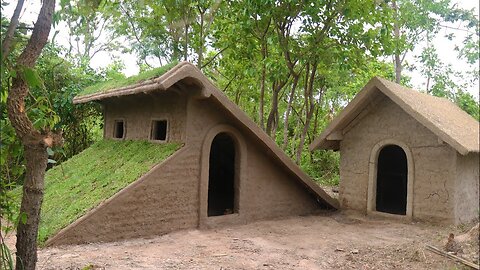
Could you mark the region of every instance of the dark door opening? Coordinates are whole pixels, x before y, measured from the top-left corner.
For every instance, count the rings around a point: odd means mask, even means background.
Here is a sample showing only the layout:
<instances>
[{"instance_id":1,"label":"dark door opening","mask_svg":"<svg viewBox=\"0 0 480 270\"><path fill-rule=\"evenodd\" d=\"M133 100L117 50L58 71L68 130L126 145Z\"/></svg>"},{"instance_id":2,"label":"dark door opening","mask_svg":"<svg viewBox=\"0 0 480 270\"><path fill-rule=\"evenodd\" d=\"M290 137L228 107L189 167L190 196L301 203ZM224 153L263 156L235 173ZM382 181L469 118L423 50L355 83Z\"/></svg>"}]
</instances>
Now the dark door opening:
<instances>
[{"instance_id":1,"label":"dark door opening","mask_svg":"<svg viewBox=\"0 0 480 270\"><path fill-rule=\"evenodd\" d=\"M408 172L406 155L402 148L396 145L386 145L380 152L378 157L377 170L376 206L377 211L394 214L405 215L406 213L407 191L407 178Z\"/></svg>"},{"instance_id":2,"label":"dark door opening","mask_svg":"<svg viewBox=\"0 0 480 270\"><path fill-rule=\"evenodd\" d=\"M209 164L208 204L208 216L217 216L235 213L235 189L234 185L235 173L235 145L233 140L227 133L220 133L213 139L210 151Z\"/></svg>"}]
</instances>

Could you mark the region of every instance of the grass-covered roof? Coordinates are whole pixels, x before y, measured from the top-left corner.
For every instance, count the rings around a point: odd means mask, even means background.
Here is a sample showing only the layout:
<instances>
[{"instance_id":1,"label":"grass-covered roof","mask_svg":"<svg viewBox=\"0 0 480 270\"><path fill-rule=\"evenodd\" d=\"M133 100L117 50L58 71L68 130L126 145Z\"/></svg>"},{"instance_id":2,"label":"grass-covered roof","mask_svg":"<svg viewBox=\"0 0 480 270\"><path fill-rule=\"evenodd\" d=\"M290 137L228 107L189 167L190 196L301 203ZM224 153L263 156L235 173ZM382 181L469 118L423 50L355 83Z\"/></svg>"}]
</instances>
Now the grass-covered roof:
<instances>
[{"instance_id":1,"label":"grass-covered roof","mask_svg":"<svg viewBox=\"0 0 480 270\"><path fill-rule=\"evenodd\" d=\"M112 90L131 85L135 84L140 83L147 80L158 77L164 74L173 67L179 63L177 62L172 62L172 63L140 73L137 75L125 78L111 80L103 82L90 86L86 88L77 95L77 97L82 96L98 93L103 93L108 92Z\"/></svg>"},{"instance_id":2,"label":"grass-covered roof","mask_svg":"<svg viewBox=\"0 0 480 270\"><path fill-rule=\"evenodd\" d=\"M45 190L39 230L39 241L43 244L48 238L79 218L91 209L95 207L146 173L155 165L161 162L171 155L180 148L181 144L161 144L144 141L127 141L101 140L82 152L59 165L47 171L45 178Z\"/></svg>"}]
</instances>

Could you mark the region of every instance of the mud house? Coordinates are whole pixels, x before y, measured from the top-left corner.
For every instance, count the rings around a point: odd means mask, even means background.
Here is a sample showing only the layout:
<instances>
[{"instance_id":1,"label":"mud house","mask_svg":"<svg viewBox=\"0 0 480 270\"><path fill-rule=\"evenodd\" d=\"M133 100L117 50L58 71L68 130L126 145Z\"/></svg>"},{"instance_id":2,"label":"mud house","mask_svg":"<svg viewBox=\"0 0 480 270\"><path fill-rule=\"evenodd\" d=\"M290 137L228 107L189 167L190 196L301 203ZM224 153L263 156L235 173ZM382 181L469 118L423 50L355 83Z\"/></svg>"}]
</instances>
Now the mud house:
<instances>
[{"instance_id":1,"label":"mud house","mask_svg":"<svg viewBox=\"0 0 480 270\"><path fill-rule=\"evenodd\" d=\"M119 141L142 140L155 144L179 143L183 146L164 161L158 164L141 177L51 237L47 244L52 245L114 240L163 234L175 230L248 223L257 220L312 213L319 209L336 208L338 203L330 197L290 160L262 130L219 90L193 65L184 61L151 78L112 89L100 89L79 95L74 99L74 103L99 102L104 110L104 139ZM115 150L121 153L122 147Z\"/></svg>"},{"instance_id":2,"label":"mud house","mask_svg":"<svg viewBox=\"0 0 480 270\"><path fill-rule=\"evenodd\" d=\"M446 99L435 97L406 88L381 78L373 78L357 95L310 146L310 150L323 149L340 151L340 176L339 201L341 208L359 210L366 213L451 223L462 223L479 217L479 122Z\"/></svg>"}]
</instances>

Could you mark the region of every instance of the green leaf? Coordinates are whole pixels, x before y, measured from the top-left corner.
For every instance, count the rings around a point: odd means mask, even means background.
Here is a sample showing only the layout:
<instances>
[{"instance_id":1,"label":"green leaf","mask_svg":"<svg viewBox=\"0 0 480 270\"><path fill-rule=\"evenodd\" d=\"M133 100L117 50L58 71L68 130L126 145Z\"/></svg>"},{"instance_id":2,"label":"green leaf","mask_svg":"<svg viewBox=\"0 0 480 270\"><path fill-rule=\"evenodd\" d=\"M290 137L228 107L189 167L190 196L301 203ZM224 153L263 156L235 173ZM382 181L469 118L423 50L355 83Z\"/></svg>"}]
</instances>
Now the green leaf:
<instances>
[{"instance_id":1,"label":"green leaf","mask_svg":"<svg viewBox=\"0 0 480 270\"><path fill-rule=\"evenodd\" d=\"M2 255L2 265L4 266L8 266L7 269L14 269L13 260L12 255L11 257L11 252L6 244L2 243L0 246L0 250Z\"/></svg>"},{"instance_id":2,"label":"green leaf","mask_svg":"<svg viewBox=\"0 0 480 270\"><path fill-rule=\"evenodd\" d=\"M43 89L44 85L43 82L35 69L31 68L24 68L23 71L24 77L28 85L32 88L37 87L42 87Z\"/></svg>"},{"instance_id":3,"label":"green leaf","mask_svg":"<svg viewBox=\"0 0 480 270\"><path fill-rule=\"evenodd\" d=\"M13 70L9 70L9 74L12 78L16 78L17 74L15 70L11 69Z\"/></svg>"},{"instance_id":4,"label":"green leaf","mask_svg":"<svg viewBox=\"0 0 480 270\"><path fill-rule=\"evenodd\" d=\"M23 224L26 224L27 220L27 214L25 212L21 212L19 215L18 220L20 222Z\"/></svg>"},{"instance_id":5,"label":"green leaf","mask_svg":"<svg viewBox=\"0 0 480 270\"><path fill-rule=\"evenodd\" d=\"M54 155L54 151L50 148L48 146L47 151L47 152L49 156L53 156Z\"/></svg>"},{"instance_id":6,"label":"green leaf","mask_svg":"<svg viewBox=\"0 0 480 270\"><path fill-rule=\"evenodd\" d=\"M56 164L57 162L56 161L52 159L49 159L46 161L50 164Z\"/></svg>"}]
</instances>

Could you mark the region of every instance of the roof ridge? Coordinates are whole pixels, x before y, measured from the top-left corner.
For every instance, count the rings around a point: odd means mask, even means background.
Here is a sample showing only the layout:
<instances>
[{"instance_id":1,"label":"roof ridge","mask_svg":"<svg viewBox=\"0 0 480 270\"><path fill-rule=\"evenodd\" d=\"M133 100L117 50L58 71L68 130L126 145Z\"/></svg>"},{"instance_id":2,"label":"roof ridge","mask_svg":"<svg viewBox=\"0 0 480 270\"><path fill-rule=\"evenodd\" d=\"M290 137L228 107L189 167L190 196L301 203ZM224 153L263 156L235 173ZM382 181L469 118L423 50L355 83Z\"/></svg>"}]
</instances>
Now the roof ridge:
<instances>
[{"instance_id":1,"label":"roof ridge","mask_svg":"<svg viewBox=\"0 0 480 270\"><path fill-rule=\"evenodd\" d=\"M380 79L380 81L389 83L390 84L394 84L401 88L405 89L406 90L411 91L417 94L421 95L425 97L432 98L446 102L450 103L448 104L452 104L452 103L448 98L444 97L435 96L430 94L426 92L421 91L408 86L402 85L391 81L385 78L378 76L374 76L379 79Z\"/></svg>"},{"instance_id":2,"label":"roof ridge","mask_svg":"<svg viewBox=\"0 0 480 270\"><path fill-rule=\"evenodd\" d=\"M309 146L311 151L320 147L337 150L339 140L328 140L327 137L336 130L342 128L342 124L347 121L350 114L359 113L366 104L367 99L375 94L375 89L377 89L399 106L409 115L424 126L441 139L446 142L457 151L463 155L473 152L479 152L478 123L475 119L449 100L445 98L433 96L395 83L375 75L342 111ZM470 134L472 130L477 134ZM450 113L444 112L450 109ZM414 92L415 97L411 97Z\"/></svg>"}]
</instances>

